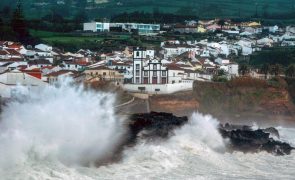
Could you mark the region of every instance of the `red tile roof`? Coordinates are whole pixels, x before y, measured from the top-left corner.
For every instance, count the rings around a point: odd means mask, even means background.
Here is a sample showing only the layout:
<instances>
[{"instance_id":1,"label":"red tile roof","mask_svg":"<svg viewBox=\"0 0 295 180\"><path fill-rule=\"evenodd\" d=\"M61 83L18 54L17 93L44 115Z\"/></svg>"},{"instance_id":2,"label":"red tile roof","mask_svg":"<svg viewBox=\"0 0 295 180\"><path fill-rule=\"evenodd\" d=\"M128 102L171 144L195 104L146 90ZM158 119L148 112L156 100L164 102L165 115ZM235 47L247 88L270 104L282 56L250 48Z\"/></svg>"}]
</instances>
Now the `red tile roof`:
<instances>
[{"instance_id":1,"label":"red tile roof","mask_svg":"<svg viewBox=\"0 0 295 180\"><path fill-rule=\"evenodd\" d=\"M6 49L7 52L11 55L17 56L21 56L21 54L17 51L14 49Z\"/></svg>"},{"instance_id":2,"label":"red tile roof","mask_svg":"<svg viewBox=\"0 0 295 180\"><path fill-rule=\"evenodd\" d=\"M166 67L170 70L185 70L183 69L179 66L177 64L171 63L172 64L167 64Z\"/></svg>"}]
</instances>

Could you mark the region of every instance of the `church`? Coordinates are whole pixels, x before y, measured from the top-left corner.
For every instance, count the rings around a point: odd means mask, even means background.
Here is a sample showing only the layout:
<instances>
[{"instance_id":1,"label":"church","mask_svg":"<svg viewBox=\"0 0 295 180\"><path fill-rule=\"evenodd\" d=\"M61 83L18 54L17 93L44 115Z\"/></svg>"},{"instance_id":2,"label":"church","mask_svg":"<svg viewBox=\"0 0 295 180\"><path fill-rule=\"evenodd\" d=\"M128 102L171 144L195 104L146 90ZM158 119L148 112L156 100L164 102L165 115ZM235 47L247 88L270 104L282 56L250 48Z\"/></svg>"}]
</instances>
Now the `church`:
<instances>
[{"instance_id":1,"label":"church","mask_svg":"<svg viewBox=\"0 0 295 180\"><path fill-rule=\"evenodd\" d=\"M141 47L137 47L133 49L133 84L167 84L168 82L168 68L163 66L162 65L161 60L147 60L146 57L146 49Z\"/></svg>"}]
</instances>

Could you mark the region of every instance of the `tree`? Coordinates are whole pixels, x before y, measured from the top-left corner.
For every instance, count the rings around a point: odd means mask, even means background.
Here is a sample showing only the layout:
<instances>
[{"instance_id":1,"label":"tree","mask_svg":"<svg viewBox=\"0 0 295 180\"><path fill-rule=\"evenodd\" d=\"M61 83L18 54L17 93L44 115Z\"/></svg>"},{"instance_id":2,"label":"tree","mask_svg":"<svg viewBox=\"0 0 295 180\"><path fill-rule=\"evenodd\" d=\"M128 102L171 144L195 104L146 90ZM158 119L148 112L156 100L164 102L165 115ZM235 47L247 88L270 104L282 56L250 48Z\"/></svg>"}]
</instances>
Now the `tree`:
<instances>
[{"instance_id":1,"label":"tree","mask_svg":"<svg viewBox=\"0 0 295 180\"><path fill-rule=\"evenodd\" d=\"M278 76L281 71L281 68L279 64L274 64L276 65L271 66L271 74L277 76Z\"/></svg>"},{"instance_id":2,"label":"tree","mask_svg":"<svg viewBox=\"0 0 295 180\"><path fill-rule=\"evenodd\" d=\"M78 25L87 21L88 21L88 17L86 11L83 9L81 10L76 14L74 18L74 22Z\"/></svg>"},{"instance_id":3,"label":"tree","mask_svg":"<svg viewBox=\"0 0 295 180\"><path fill-rule=\"evenodd\" d=\"M218 21L218 25L221 27L221 31L222 31L225 24L225 20L222 19Z\"/></svg>"},{"instance_id":4,"label":"tree","mask_svg":"<svg viewBox=\"0 0 295 180\"><path fill-rule=\"evenodd\" d=\"M285 75L288 77L295 78L295 64L291 64L291 66L290 64L286 70Z\"/></svg>"},{"instance_id":5,"label":"tree","mask_svg":"<svg viewBox=\"0 0 295 180\"><path fill-rule=\"evenodd\" d=\"M267 75L269 74L271 69L269 64L267 63L263 65L260 71L265 75L265 79L267 79Z\"/></svg>"},{"instance_id":6,"label":"tree","mask_svg":"<svg viewBox=\"0 0 295 180\"><path fill-rule=\"evenodd\" d=\"M247 64L243 64L239 66L239 73L243 75L243 76L247 74L248 72L249 74L249 66Z\"/></svg>"},{"instance_id":7,"label":"tree","mask_svg":"<svg viewBox=\"0 0 295 180\"><path fill-rule=\"evenodd\" d=\"M27 36L28 34L28 33L27 29L26 24L23 13L22 8L21 0L18 0L17 6L13 14L13 16L11 20L11 26L13 30L19 37L19 38L23 38Z\"/></svg>"}]
</instances>

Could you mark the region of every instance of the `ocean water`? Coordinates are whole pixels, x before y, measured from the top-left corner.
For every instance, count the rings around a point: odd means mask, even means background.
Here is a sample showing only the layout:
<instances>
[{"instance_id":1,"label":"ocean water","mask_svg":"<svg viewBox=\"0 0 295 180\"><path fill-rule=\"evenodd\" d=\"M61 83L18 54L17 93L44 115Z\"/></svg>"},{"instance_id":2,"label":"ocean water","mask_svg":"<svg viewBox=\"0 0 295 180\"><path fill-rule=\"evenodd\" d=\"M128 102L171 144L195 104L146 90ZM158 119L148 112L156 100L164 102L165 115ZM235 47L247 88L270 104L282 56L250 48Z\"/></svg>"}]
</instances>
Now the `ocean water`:
<instances>
[{"instance_id":1,"label":"ocean water","mask_svg":"<svg viewBox=\"0 0 295 180\"><path fill-rule=\"evenodd\" d=\"M210 116L194 113L190 119L189 123L176 130L173 135L166 140L156 140L152 142L140 141L134 147L126 148L123 153L123 157L121 161L98 167L93 166L94 161L109 155L116 144L124 134L122 126L125 120L115 115L113 108L115 98L113 94L103 94L95 92L86 92L81 88L74 88L68 83L58 88L47 87L39 94L27 96L25 101L10 103L3 111L1 115L0 132L0 179L25 180L53 180L57 179L72 180L121 179L223 179L295 179L295 152L286 156L276 156L263 152L254 154L234 153L226 153L225 148L225 142L220 136L216 129L218 121ZM295 129L289 128L277 127L281 136L281 140L288 142L295 146Z\"/></svg>"}]
</instances>

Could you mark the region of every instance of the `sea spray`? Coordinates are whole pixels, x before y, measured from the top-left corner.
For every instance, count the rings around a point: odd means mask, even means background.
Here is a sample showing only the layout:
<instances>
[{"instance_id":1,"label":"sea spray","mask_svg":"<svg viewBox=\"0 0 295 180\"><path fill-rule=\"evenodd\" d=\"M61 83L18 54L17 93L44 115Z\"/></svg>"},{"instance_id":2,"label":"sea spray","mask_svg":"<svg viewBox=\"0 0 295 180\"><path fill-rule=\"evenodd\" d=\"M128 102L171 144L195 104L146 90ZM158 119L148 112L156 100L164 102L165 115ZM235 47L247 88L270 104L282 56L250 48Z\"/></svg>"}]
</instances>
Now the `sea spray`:
<instances>
[{"instance_id":1,"label":"sea spray","mask_svg":"<svg viewBox=\"0 0 295 180\"><path fill-rule=\"evenodd\" d=\"M199 113L193 113L188 123L174 131L172 136L165 140L161 139L154 139L154 141L147 140L143 138L135 147L127 149L124 152L123 164L127 164L130 165L135 164L139 167L134 168L134 174L140 173L140 171L148 173L153 173L157 170L157 173L167 173L176 168L183 166L187 160L185 156L188 152L204 158L202 161L211 163L218 162L217 165L221 167L224 165L222 161L219 162L220 152L224 152L225 148L224 142L217 129L219 122L210 115L203 115Z\"/></svg>"},{"instance_id":2,"label":"sea spray","mask_svg":"<svg viewBox=\"0 0 295 180\"><path fill-rule=\"evenodd\" d=\"M82 86L74 86L71 80L65 78L59 87L51 86L44 87L41 91L33 93L27 94L26 98L22 98L7 104L3 109L1 116L0 131L0 165L1 169L7 168L24 163L30 158L35 158L38 160L47 160L52 159L60 161L67 165L91 165L109 156L123 133L122 126L122 119L116 116L113 109L115 100L114 94L91 91L85 91ZM21 91L24 88L19 87Z\"/></svg>"}]
</instances>

